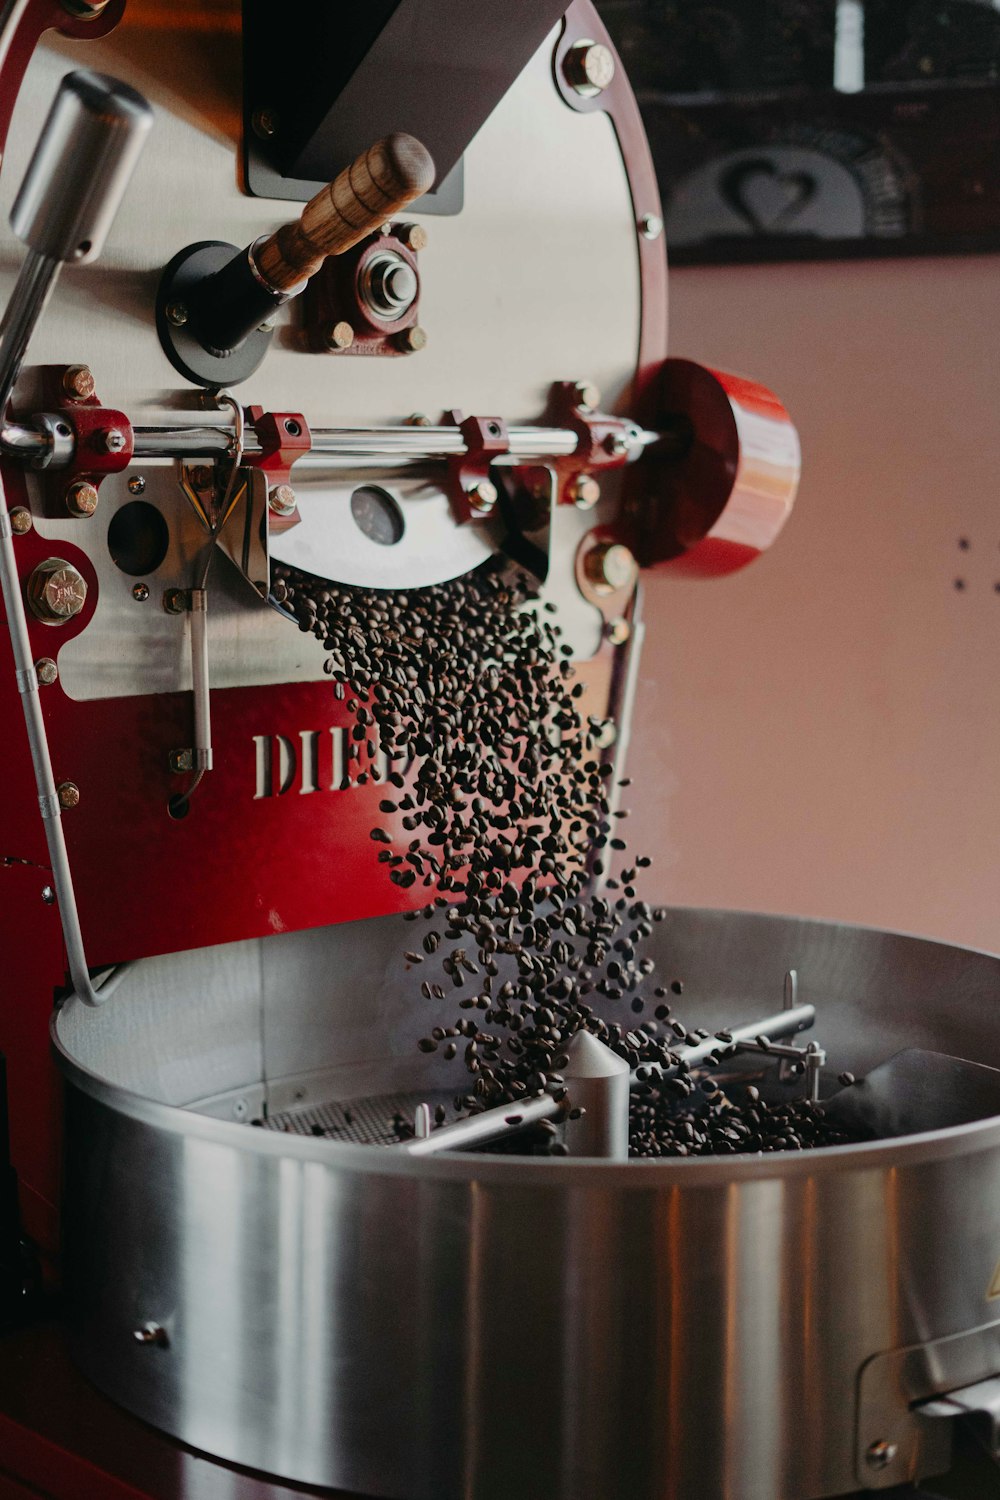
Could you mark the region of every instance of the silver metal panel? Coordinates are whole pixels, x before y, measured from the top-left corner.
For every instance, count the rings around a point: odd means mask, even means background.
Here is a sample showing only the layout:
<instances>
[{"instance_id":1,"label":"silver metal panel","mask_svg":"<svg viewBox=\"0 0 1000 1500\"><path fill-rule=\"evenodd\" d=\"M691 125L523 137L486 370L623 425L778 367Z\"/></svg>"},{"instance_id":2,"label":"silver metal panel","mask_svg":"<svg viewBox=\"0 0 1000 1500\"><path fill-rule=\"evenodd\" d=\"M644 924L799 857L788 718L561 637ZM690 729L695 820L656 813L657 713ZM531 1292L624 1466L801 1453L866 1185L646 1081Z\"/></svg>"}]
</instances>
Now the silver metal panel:
<instances>
[{"instance_id":1,"label":"silver metal panel","mask_svg":"<svg viewBox=\"0 0 1000 1500\"><path fill-rule=\"evenodd\" d=\"M269 409L302 411L312 426L399 423L416 410L436 418L451 407L517 422L538 421L552 380L583 377L596 381L610 407L632 375L638 339L639 303L636 234L626 180L613 130L603 114L573 112L562 102L551 77L552 36L481 131L466 156L466 204L460 216L428 220L429 246L421 255L421 319L430 341L415 357L387 359L307 353L283 309L273 348L256 374L236 389L239 400ZM153 325L153 300L160 269L178 248L202 238L245 244L289 217L286 204L245 196L237 190L238 32L171 31L171 48L126 15L117 32L93 44L49 38L33 59L17 102L0 183L0 215L7 212L60 76L81 64L120 76L149 96L157 113L152 136L98 265L66 269L31 344L29 364L87 362L94 371L100 399L140 422L213 422L162 354ZM185 689L190 682L184 620L156 618L163 588L191 584L190 567L202 542L167 467L142 464L149 499L167 514L175 536L165 566L147 580L153 596L141 607L105 549L107 518L126 495L123 475L104 482L98 516L92 521L38 519L40 534L84 546L97 568L101 598L92 624L59 653L64 686L76 699ZM212 680L218 687L319 678L323 657L215 569L210 609ZM489 553L481 528L452 526L442 492L408 479L388 486L414 514L413 537L421 544L404 564L385 547L385 586L465 572ZM307 524L290 532L278 552L307 567L344 552L342 515L358 477L310 473L302 480ZM579 655L591 655L600 636L596 612L576 595L571 557L577 538L601 518L573 513L559 518L560 566L551 583L573 606L566 630ZM22 247L9 235L0 246L0 301L9 295ZM29 368L20 385L27 407L37 398ZM125 634L134 637L134 652L118 649Z\"/></svg>"},{"instance_id":2,"label":"silver metal panel","mask_svg":"<svg viewBox=\"0 0 1000 1500\"><path fill-rule=\"evenodd\" d=\"M91 1016L68 1006L55 1025L70 1086L68 1206L79 1360L101 1387L149 1421L212 1453L292 1478L406 1500L760 1500L812 1500L882 1483L858 1472L859 1373L872 1359L982 1328L992 1320L1000 1244L1000 1120L885 1142L776 1156L619 1163L447 1156L404 1159L378 1148L261 1131L169 1108L132 1092L141 1073L119 1023L99 1050L91 1041ZM815 1004L832 1065L860 1072L901 1045L927 1045L994 1067L1000 1058L1000 959L911 938L789 919L678 910L656 929L650 947L660 970L685 980L685 1018L710 1029L776 1008L787 968L798 969L800 1002ZM424 1061L410 1053L417 981L392 969L404 929L395 918L340 932L285 934L261 940L268 1062L300 1072L265 1082L275 1102L325 1067L341 1098L387 1057L394 1088ZM154 999L139 964L107 1007L159 1028L164 1050L201 1051L195 1007L184 1033ZM900 1428L899 1382L865 1409L865 1431ZM947 1464L946 1439L906 1449L903 1478ZM955 1361L957 1385L991 1376L989 1354ZM165 1328L168 1347L137 1343L132 1333L149 1319Z\"/></svg>"}]
</instances>

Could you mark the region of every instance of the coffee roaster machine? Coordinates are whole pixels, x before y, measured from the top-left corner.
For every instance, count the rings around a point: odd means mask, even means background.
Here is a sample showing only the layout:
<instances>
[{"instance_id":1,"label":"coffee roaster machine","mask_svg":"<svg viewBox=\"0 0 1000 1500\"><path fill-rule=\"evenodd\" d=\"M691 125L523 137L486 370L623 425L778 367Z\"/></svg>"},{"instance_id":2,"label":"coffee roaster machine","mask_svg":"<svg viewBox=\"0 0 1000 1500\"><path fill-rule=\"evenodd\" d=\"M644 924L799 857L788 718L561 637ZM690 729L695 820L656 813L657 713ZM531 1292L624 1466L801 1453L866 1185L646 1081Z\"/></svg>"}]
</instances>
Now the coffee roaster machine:
<instances>
[{"instance_id":1,"label":"coffee roaster machine","mask_svg":"<svg viewBox=\"0 0 1000 1500\"><path fill-rule=\"evenodd\" d=\"M798 441L781 403L754 382L666 359L666 266L656 186L636 107L603 25L588 0L372 4L361 18L287 7L22 0L3 9L0 62L4 236L0 546L5 604L0 1047L6 1066L0 1365L0 1494L214 1499L336 1492L418 1500L812 1500L858 1492L995 1494L1000 1443L1000 959L910 938L789 919L680 909L656 929L650 950L665 970L683 973L698 1025L789 1037L773 1087L793 1087L795 1033L816 1025L806 1081L825 1100L845 1067L870 1080L850 1095L879 1138L823 1151L651 1162L493 1155L386 1138L386 1100L403 1109L455 1086L415 1044L426 1024L400 966L406 891L383 880L369 840L380 789L351 782L345 706L334 698L318 645L288 622L273 580L287 564L345 583L400 591L461 576L506 550L555 605L611 760L623 758L639 647L639 565L718 575L748 563L777 536L798 481ZM947 1478L956 1433L980 1438L981 1456Z\"/></svg>"}]
</instances>

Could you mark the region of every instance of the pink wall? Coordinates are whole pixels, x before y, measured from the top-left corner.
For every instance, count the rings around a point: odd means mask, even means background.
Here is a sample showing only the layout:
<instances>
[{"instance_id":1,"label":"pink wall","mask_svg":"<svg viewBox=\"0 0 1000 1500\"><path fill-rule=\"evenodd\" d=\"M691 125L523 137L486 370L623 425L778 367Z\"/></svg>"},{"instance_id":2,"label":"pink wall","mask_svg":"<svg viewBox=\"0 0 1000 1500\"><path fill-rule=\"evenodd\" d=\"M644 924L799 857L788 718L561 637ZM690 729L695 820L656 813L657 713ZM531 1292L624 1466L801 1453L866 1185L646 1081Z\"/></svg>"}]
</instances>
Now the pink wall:
<instances>
[{"instance_id":1,"label":"pink wall","mask_svg":"<svg viewBox=\"0 0 1000 1500\"><path fill-rule=\"evenodd\" d=\"M715 583L653 577L646 589L647 638L631 747L633 837L658 857L647 888L659 899L846 919L1000 949L1000 324L1000 259L985 258L688 270L671 273L671 351L760 378L783 397L799 427L805 460L797 509L771 553L742 574Z\"/></svg>"}]
</instances>

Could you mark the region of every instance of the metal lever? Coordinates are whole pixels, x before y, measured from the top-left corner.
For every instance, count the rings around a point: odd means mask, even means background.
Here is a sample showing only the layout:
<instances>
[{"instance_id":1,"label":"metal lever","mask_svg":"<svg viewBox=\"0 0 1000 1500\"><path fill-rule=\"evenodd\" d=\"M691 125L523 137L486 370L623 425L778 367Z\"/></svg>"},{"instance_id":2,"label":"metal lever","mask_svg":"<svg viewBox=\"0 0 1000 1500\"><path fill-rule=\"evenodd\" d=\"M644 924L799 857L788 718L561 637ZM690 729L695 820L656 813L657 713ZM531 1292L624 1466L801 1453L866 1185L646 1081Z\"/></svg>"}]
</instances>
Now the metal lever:
<instances>
[{"instance_id":1,"label":"metal lever","mask_svg":"<svg viewBox=\"0 0 1000 1500\"><path fill-rule=\"evenodd\" d=\"M342 254L434 186L435 168L429 153L415 137L399 132L375 143L305 205L299 219L242 249L217 241L198 242L181 250L165 268L157 296L157 326L163 348L176 369L188 379L207 386L229 386L244 379L258 367L271 343L270 321L277 309L300 292L328 256Z\"/></svg>"},{"instance_id":2,"label":"metal lever","mask_svg":"<svg viewBox=\"0 0 1000 1500\"><path fill-rule=\"evenodd\" d=\"M152 112L143 98L125 84L88 72L76 72L63 79L12 211L11 224L30 247L0 327L0 418L4 411L34 327L62 263L90 261L100 252L152 122ZM73 986L83 1002L96 1006L117 980L112 975L98 992L89 974L43 716L5 495L0 483L0 579L25 723Z\"/></svg>"},{"instance_id":3,"label":"metal lever","mask_svg":"<svg viewBox=\"0 0 1000 1500\"><path fill-rule=\"evenodd\" d=\"M0 415L4 412L32 333L63 263L85 264L99 256L153 121L152 111L142 95L120 81L81 69L66 76L61 82L11 212L10 225L29 248L0 327Z\"/></svg>"}]
</instances>

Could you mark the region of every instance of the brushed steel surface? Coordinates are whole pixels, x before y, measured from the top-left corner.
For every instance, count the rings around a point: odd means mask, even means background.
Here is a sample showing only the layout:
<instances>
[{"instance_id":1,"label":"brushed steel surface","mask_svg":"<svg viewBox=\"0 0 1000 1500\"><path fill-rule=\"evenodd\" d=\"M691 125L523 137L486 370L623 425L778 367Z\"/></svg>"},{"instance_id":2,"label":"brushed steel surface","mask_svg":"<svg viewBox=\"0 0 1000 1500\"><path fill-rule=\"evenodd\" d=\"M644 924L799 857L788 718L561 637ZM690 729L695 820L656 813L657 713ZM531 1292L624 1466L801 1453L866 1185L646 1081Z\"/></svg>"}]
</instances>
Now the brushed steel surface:
<instances>
[{"instance_id":1,"label":"brushed steel surface","mask_svg":"<svg viewBox=\"0 0 1000 1500\"><path fill-rule=\"evenodd\" d=\"M640 317L636 230L619 148L607 116L575 114L561 100L550 73L554 32L476 138L466 157L466 198L461 215L428 220L429 246L421 254L421 319L430 341L415 357L384 359L311 353L303 347L294 304L280 313L272 348L255 376L235 388L240 400L272 410L301 411L313 428L396 425L418 410L435 420L448 409L501 415L512 424L538 421L553 380L583 377L596 381L610 409L634 372ZM43 316L28 354L30 365L87 362L102 402L123 409L136 424L212 426L213 415L169 365L156 337L152 311L160 269L180 247L207 238L246 244L288 218L280 202L240 194L236 182L239 124L238 33L221 6L203 30L170 29L169 48L139 2L112 35L87 44L49 35L33 58L15 108L0 183L0 214L9 206L61 75L82 64L120 77L150 98L156 116L149 142L98 265L67 269ZM142 461L148 494L171 524L171 551L149 582L152 600L140 611L105 545L107 518L125 494L123 475L102 485L103 518L87 525L34 513L40 535L85 546L97 569L100 595L93 622L59 652L64 686L77 699L184 690L189 684L183 625L154 619L162 588L189 586L188 560L201 544L168 467ZM360 475L312 471L293 478L303 492L303 524L286 532L274 554L328 576L343 559L351 581L371 582L380 566L385 587L437 581L466 571L488 556L497 543L482 527L453 525L439 472L388 480L417 544L410 551L369 546L362 570L362 541L344 521L353 489L367 477L362 457ZM301 645L239 589L214 586L209 625L213 680L220 688L319 677L323 659L300 664ZM588 516L564 506L552 539L564 564L553 572L568 638L579 656L592 656L600 640L600 615L576 593L571 564L578 540L615 504L618 484L610 478L601 510ZM22 248L9 236L0 242L0 302L8 297ZM38 392L29 367L19 385L20 412L38 405ZM135 632L137 650L123 653L120 642Z\"/></svg>"},{"instance_id":2,"label":"brushed steel surface","mask_svg":"<svg viewBox=\"0 0 1000 1500\"><path fill-rule=\"evenodd\" d=\"M414 1047L429 1018L399 970L406 927L389 918L360 927L292 934L139 964L99 1013L69 1003L53 1026L69 1089L67 1218L78 1359L97 1384L131 1410L200 1449L289 1478L404 1500L807 1500L900 1482L948 1466L946 1422L927 1440L908 1403L1000 1374L994 1292L1000 1255L1000 1119L883 1142L775 1156L618 1163L445 1155L422 1159L371 1147L249 1129L199 1112L222 1089L255 1089L276 1109L375 1090L437 1088L460 1076ZM793 919L675 909L650 940L660 971L685 980L685 1018L710 1030L775 1009L786 970L797 969L799 1003L814 1005L832 1071L864 1072L904 1046L921 1046L994 1067L1000 1062L1000 958L913 938ZM902 1358L907 1382L885 1380L873 1404L864 1385L864 1430L899 1436L897 1467L868 1472L858 1449L863 1369ZM168 1348L138 1344L132 1333L150 1320L167 1330Z\"/></svg>"}]
</instances>

